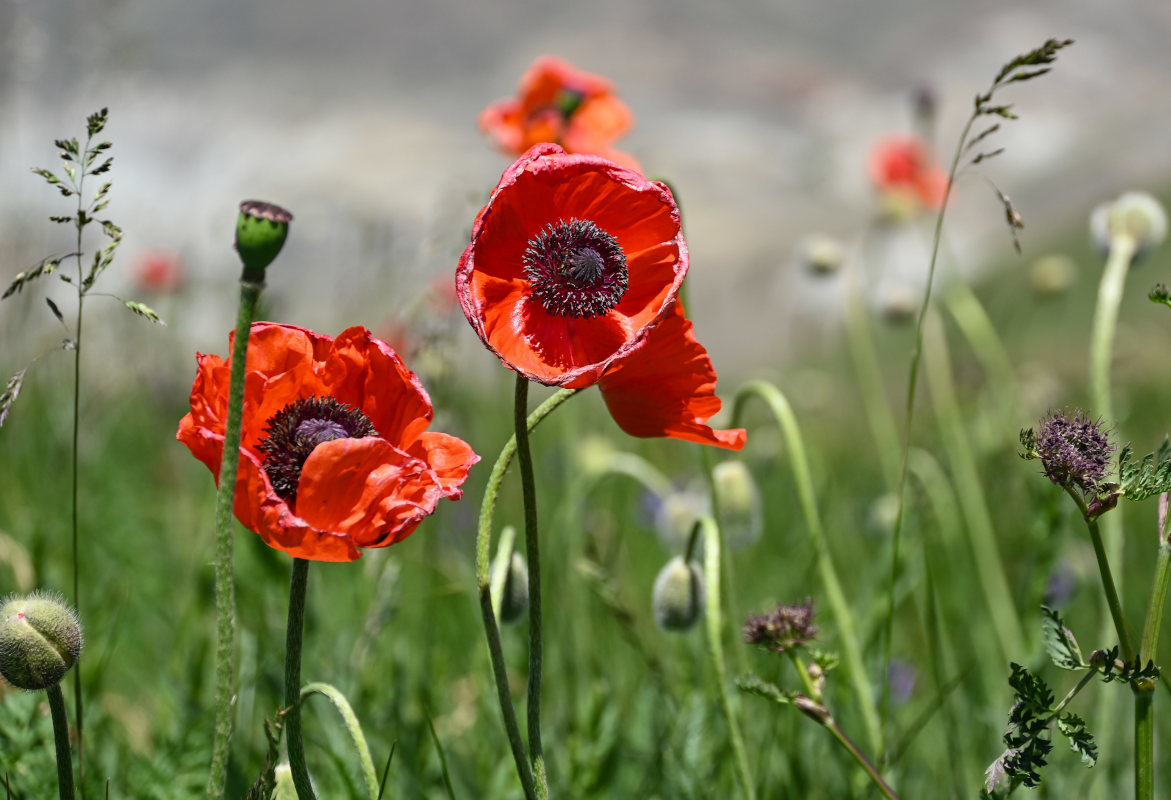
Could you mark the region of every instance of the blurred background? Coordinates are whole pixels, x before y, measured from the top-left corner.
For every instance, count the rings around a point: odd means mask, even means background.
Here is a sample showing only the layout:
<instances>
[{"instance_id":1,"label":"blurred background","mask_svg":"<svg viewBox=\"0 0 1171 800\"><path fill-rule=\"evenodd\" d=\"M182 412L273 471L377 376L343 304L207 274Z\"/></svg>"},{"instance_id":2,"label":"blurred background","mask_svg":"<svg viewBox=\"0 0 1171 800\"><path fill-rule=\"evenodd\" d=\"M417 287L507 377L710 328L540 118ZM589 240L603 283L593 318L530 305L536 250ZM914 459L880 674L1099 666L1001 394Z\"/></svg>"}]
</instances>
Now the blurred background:
<instances>
[{"instance_id":1,"label":"blurred background","mask_svg":"<svg viewBox=\"0 0 1171 800\"><path fill-rule=\"evenodd\" d=\"M107 105L116 161L110 217L124 228L122 280L142 253L173 253L180 259L190 290L182 306L169 310L170 335L205 349L219 345L233 314L222 293L237 272L229 241L238 200L254 196L286 205L298 218L269 296L281 318L331 333L356 322L376 329L398 315L432 280L446 281L464 245L472 217L507 164L475 127L476 114L488 103L511 94L533 58L550 53L611 79L637 118L634 133L617 144L678 190L692 254L693 317L719 368L739 373L802 345L839 304L836 291L796 270L801 237L819 231L850 243L875 218L876 198L865 164L878 139L912 131L914 97L927 92L937 108L935 147L946 167L975 93L985 89L1001 64L1051 38L1075 38L1054 75L1004 92L1023 119L1004 125L995 142L1007 152L961 181L949 221L950 268L971 271L1013 256L1001 209L985 175L1011 197L1025 221L1023 268L1055 234L1083 225L1092 206L1129 188L1157 191L1168 184L1171 64L1171 6L1159 0L943 3L909 0L876 4L815 0L647 3L601 0L586 7L570 3L341 0L330 4L301 0L170 2L155 0L0 0L0 260L6 277L69 245L67 233L43 222L60 204L27 167L53 165L52 138L77 134L85 115ZM924 234L867 256L872 274L897 261L894 284L874 287L873 303L917 291L927 259Z\"/></svg>"}]
</instances>

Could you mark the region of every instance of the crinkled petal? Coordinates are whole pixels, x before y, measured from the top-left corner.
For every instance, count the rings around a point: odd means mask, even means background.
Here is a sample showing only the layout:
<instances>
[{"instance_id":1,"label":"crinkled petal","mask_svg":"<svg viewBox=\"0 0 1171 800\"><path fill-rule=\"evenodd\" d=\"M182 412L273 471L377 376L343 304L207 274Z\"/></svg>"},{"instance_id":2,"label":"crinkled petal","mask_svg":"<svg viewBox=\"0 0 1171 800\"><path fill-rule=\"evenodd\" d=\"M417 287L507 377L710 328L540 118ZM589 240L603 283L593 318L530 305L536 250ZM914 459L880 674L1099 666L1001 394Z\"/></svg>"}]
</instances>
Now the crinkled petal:
<instances>
[{"instance_id":1,"label":"crinkled petal","mask_svg":"<svg viewBox=\"0 0 1171 800\"><path fill-rule=\"evenodd\" d=\"M715 395L716 375L708 354L695 338L692 323L685 317L681 304L677 302L669 315L648 334L642 346L610 367L598 385L613 418L626 433L639 437L669 437L736 450L741 449L746 441L745 429L715 430L705 423L721 409L721 400Z\"/></svg>"}]
</instances>

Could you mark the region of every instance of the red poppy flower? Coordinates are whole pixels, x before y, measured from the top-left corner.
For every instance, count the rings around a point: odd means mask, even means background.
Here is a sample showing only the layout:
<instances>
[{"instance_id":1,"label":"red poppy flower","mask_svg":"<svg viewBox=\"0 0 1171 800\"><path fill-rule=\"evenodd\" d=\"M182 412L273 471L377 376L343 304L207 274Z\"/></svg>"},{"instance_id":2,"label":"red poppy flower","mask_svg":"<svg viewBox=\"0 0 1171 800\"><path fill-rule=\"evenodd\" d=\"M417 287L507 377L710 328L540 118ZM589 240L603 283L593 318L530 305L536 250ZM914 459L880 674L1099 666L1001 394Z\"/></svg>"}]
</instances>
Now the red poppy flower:
<instances>
[{"instance_id":1,"label":"red poppy flower","mask_svg":"<svg viewBox=\"0 0 1171 800\"><path fill-rule=\"evenodd\" d=\"M504 152L519 156L536 144L550 142L561 145L569 152L601 155L637 170L638 163L630 156L612 149L612 144L631 129L634 119L628 108L613 93L611 83L602 77L581 71L556 58L545 56L536 60L522 77L517 97L498 101L481 112L478 123Z\"/></svg>"},{"instance_id":2,"label":"red poppy flower","mask_svg":"<svg viewBox=\"0 0 1171 800\"><path fill-rule=\"evenodd\" d=\"M179 290L186 281L182 262L176 253L168 251L151 251L140 254L133 271L133 278L136 288L142 292L160 294L170 294Z\"/></svg>"},{"instance_id":3,"label":"red poppy flower","mask_svg":"<svg viewBox=\"0 0 1171 800\"><path fill-rule=\"evenodd\" d=\"M934 164L924 145L916 137L893 137L881 141L872 149L869 161L870 175L876 186L883 192L908 195L928 209L937 210L943 205L948 180L946 172Z\"/></svg>"},{"instance_id":4,"label":"red poppy flower","mask_svg":"<svg viewBox=\"0 0 1171 800\"><path fill-rule=\"evenodd\" d=\"M559 146L537 145L508 169L474 224L471 242L462 256L456 278L457 293L467 318L486 346L512 370L543 384L580 388L599 383L612 414L622 428L635 436L667 436L740 449L744 432L714 432L705 423L721 406L714 393L716 376L706 352L698 343L676 297L688 266L688 251L680 229L679 211L667 186L647 180L634 171L595 156L566 154Z\"/></svg>"},{"instance_id":5,"label":"red poppy flower","mask_svg":"<svg viewBox=\"0 0 1171 800\"><path fill-rule=\"evenodd\" d=\"M386 546L405 539L444 497L458 499L470 467L479 459L467 443L455 437L426 430L433 414L428 395L395 352L360 326L347 329L335 339L293 326L256 322L250 331L239 470L234 501L234 513L244 526L260 535L268 545L299 558L321 561L350 561L361 557L358 548ZM227 412L230 363L215 355L200 355L191 397L191 412L182 419L177 436L212 472L218 484Z\"/></svg>"}]
</instances>

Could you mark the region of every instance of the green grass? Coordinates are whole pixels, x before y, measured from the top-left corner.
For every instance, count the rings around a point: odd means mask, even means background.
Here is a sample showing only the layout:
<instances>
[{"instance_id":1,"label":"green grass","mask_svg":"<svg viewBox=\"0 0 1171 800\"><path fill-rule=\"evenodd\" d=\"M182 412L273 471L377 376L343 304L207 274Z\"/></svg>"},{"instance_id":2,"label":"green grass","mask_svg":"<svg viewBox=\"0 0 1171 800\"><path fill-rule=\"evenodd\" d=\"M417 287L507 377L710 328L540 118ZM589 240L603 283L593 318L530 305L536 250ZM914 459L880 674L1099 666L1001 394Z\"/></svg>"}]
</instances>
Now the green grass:
<instances>
[{"instance_id":1,"label":"green grass","mask_svg":"<svg viewBox=\"0 0 1171 800\"><path fill-rule=\"evenodd\" d=\"M123 798L202 797L210 749L213 654L213 487L209 474L173 438L194 370L190 353L164 354L144 326L125 340L121 375L110 373L90 350L84 369L81 512L82 614L88 640L81 667L86 700L87 796ZM699 627L682 637L654 627L649 597L655 575L670 556L654 533L640 488L624 478L606 478L581 501L574 448L588 432L648 458L680 485L701 475L698 447L675 441L630 440L610 421L596 392L586 392L559 411L533 435L546 588L545 745L554 797L708 798L736 796L732 754ZM510 434L511 376L502 370L488 386L448 377L426 383L443 420L434 427L466 438L482 456L459 503L446 503L406 541L350 564L314 564L310 570L303 678L337 685L360 717L378 769L394 747L386 798L446 798L443 770L428 723L433 718L456 798L516 797L518 786L492 684L473 575L475 517L491 461ZM1016 434L1051 407L1085 402L1089 326L1100 263L1075 231L1063 239L1084 270L1075 292L1046 302L1031 298L1019 262L997 272L978 290L1010 355L1026 406L1006 419L974 355L952 322L945 326L965 431L972 447L1010 589L1029 649L1011 658L1040 671L1060 695L1077 680L1049 666L1040 645L1038 608L1055 565L1066 563L1076 579L1063 613L1086 651L1113 643L1097 642L1100 589L1083 527L1060 492L1017 456ZM946 492L928 496L912 481L897 592L893 655L917 674L910 697L891 706L887 776L904 797L976 796L986 766L998 755L1011 696L967 543ZM809 453L829 544L858 622L868 674L879 696L890 530L874 520L874 505L887 491L842 340L813 342L777 382L794 403ZM69 584L69 376L61 359L38 364L0 437L0 530L27 552L39 587L65 590ZM727 553L725 645L731 676L750 670L784 682L781 660L746 649L737 630L748 614L812 596L818 604L821 648L838 648L784 453L764 409L748 408L749 445L742 455L763 488L767 534L750 550ZM263 721L280 707L290 559L241 529L236 542L241 689L227 796L241 797L264 763ZM865 777L826 734L796 712L740 695L735 700L760 797L846 798L875 796ZM1119 436L1146 452L1169 430L1171 312L1145 301L1166 257L1132 273L1122 311L1114 375ZM13 798L53 797L52 736L42 698L8 691L0 699L0 771L10 774ZM1082 796L1094 780L1112 797L1130 792L1130 710L1119 720L1094 720L1092 691L1073 705L1100 739L1117 739L1109 761L1088 772L1058 739L1046 776L1048 794ZM306 752L321 797L361 797L362 785L344 728L327 702L310 702L305 715ZM1154 502L1126 509L1127 563L1114 566L1132 626L1140 626L1154 553ZM913 328L875 324L891 407L900 410ZM925 386L913 437L949 477L953 469ZM848 681L831 672L827 703L845 730L860 744L866 738ZM523 623L502 632L515 698L522 705L527 635ZM509 476L496 525L522 523L518 480ZM830 403L811 403L800 377L823 380ZM1166 693L1156 699L1158 732L1171 733ZM0 563L0 591L22 590L6 563ZM729 402L738 382L724 371L719 392ZM0 366L14 372L19 354L9 345ZM1171 791L1165 763L1158 787Z\"/></svg>"}]
</instances>

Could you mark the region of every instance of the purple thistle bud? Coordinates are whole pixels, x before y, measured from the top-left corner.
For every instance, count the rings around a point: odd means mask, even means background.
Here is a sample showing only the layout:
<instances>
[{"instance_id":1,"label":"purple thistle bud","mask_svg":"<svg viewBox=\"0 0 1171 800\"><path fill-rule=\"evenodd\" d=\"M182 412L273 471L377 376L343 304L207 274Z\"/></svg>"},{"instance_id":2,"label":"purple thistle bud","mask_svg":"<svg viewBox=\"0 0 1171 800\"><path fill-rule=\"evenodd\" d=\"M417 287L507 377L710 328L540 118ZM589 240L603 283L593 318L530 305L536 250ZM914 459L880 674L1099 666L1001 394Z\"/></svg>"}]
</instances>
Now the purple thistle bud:
<instances>
[{"instance_id":1,"label":"purple thistle bud","mask_svg":"<svg viewBox=\"0 0 1171 800\"><path fill-rule=\"evenodd\" d=\"M758 645L778 653L782 653L805 644L813 639L818 630L812 623L814 614L812 598L807 598L804 603L791 605L779 604L773 614L751 616L743 627L744 639L746 643Z\"/></svg>"},{"instance_id":2,"label":"purple thistle bud","mask_svg":"<svg viewBox=\"0 0 1171 800\"><path fill-rule=\"evenodd\" d=\"M1088 493L1095 493L1104 480L1111 455L1115 449L1107 432L1103 430L1101 422L1091 420L1084 412L1076 411L1072 415L1064 412L1052 412L1041 421L1036 433L1036 455L1041 459L1046 477L1059 486L1070 488L1077 487Z\"/></svg>"}]
</instances>

